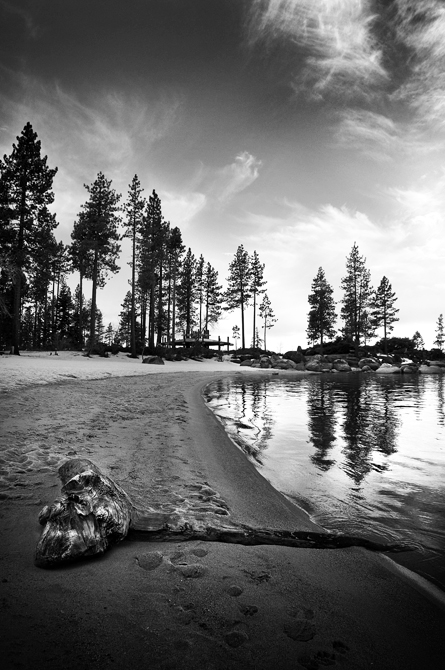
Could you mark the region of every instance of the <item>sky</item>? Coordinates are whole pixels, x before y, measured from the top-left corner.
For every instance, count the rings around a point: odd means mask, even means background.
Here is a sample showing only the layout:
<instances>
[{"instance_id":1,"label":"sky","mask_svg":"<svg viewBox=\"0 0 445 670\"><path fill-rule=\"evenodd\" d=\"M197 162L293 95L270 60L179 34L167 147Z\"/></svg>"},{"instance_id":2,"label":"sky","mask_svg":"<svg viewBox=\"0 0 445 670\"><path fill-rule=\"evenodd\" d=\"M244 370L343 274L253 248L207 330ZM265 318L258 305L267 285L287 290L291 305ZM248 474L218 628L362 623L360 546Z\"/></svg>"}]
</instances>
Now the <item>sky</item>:
<instances>
[{"instance_id":1,"label":"sky","mask_svg":"<svg viewBox=\"0 0 445 670\"><path fill-rule=\"evenodd\" d=\"M386 275L398 298L399 318L392 335L409 338L419 330L427 347L433 346L438 316L445 311L445 2L441 0L125 0L0 0L0 154L8 154L28 120L38 135L50 167L59 167L54 183L57 240L69 244L73 224L88 194L83 184L91 184L101 170L126 202L130 182L137 173L147 198L154 191L160 196L165 219L182 230L184 244L217 268L221 285L225 286L229 265L241 243L251 255L255 249L265 266L266 289L278 322L267 334L267 348L283 352L307 345L308 294L319 267L323 268L340 312L346 260L355 242L365 259L375 288ZM116 325L131 274L129 241L123 240L119 271L97 295L104 322ZM211 333L226 340L241 319L238 311L226 314ZM247 310L246 343L251 344L252 313ZM68 282L73 289L79 280L73 276Z\"/></svg>"}]
</instances>

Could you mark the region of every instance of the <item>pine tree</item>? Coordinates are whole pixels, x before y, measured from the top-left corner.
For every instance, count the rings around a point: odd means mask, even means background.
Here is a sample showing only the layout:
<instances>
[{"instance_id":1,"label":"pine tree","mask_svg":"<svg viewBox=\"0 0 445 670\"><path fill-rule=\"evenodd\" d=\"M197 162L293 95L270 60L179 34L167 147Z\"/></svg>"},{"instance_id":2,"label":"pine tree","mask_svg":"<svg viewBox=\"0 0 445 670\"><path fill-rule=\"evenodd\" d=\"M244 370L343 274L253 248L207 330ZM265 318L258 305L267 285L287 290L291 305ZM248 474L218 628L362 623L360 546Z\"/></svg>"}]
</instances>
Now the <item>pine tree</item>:
<instances>
[{"instance_id":1,"label":"pine tree","mask_svg":"<svg viewBox=\"0 0 445 670\"><path fill-rule=\"evenodd\" d=\"M413 336L412 339L414 348L419 351L423 351L425 344L423 339L419 331L416 331Z\"/></svg>"},{"instance_id":2,"label":"pine tree","mask_svg":"<svg viewBox=\"0 0 445 670\"><path fill-rule=\"evenodd\" d=\"M197 260L189 247L183 262L180 272L180 277L177 294L177 319L179 324L185 331L186 335L190 336L192 328L196 323L196 308L195 304L196 296L196 285L195 281Z\"/></svg>"},{"instance_id":3,"label":"pine tree","mask_svg":"<svg viewBox=\"0 0 445 670\"><path fill-rule=\"evenodd\" d=\"M111 347L114 342L114 339L115 335L113 326L111 322L110 322L107 327L105 333L104 339L107 346Z\"/></svg>"},{"instance_id":4,"label":"pine tree","mask_svg":"<svg viewBox=\"0 0 445 670\"><path fill-rule=\"evenodd\" d=\"M247 251L240 245L229 267L228 287L224 295L226 305L225 309L230 312L239 307L241 310L241 345L244 350L245 347L245 322L244 318L245 310L249 303L251 296L250 284L251 280L250 259Z\"/></svg>"},{"instance_id":5,"label":"pine tree","mask_svg":"<svg viewBox=\"0 0 445 670\"><path fill-rule=\"evenodd\" d=\"M400 311L394 307L397 298L388 279L384 276L381 281L379 286L374 292L371 299L371 316L375 329L383 326L384 332L384 351L387 355L387 335L392 332L394 328L393 324L400 319L395 315Z\"/></svg>"},{"instance_id":6,"label":"pine tree","mask_svg":"<svg viewBox=\"0 0 445 670\"><path fill-rule=\"evenodd\" d=\"M443 318L443 314L440 314L437 321L436 328L436 339L433 344L435 345L442 351L444 344L445 340L444 327Z\"/></svg>"},{"instance_id":7,"label":"pine tree","mask_svg":"<svg viewBox=\"0 0 445 670\"><path fill-rule=\"evenodd\" d=\"M222 286L218 284L218 271L208 262L205 267L203 281L203 290L205 311L204 324L205 330L209 331L209 326L217 323L222 313L222 303L223 299L222 294Z\"/></svg>"},{"instance_id":8,"label":"pine tree","mask_svg":"<svg viewBox=\"0 0 445 670\"><path fill-rule=\"evenodd\" d=\"M253 341L257 340L256 314L257 302L260 295L265 293L265 286L267 282L263 279L265 265L260 262L259 256L255 250L250 260L250 267L251 279L250 288L253 299Z\"/></svg>"},{"instance_id":9,"label":"pine tree","mask_svg":"<svg viewBox=\"0 0 445 670\"><path fill-rule=\"evenodd\" d=\"M197 262L196 267L195 278L196 294L198 305L198 326L199 336L202 340L203 332L203 318L204 296L204 283L205 261L203 255L201 254Z\"/></svg>"},{"instance_id":10,"label":"pine tree","mask_svg":"<svg viewBox=\"0 0 445 670\"><path fill-rule=\"evenodd\" d=\"M47 157L41 157L41 144L29 121L13 146L13 152L0 161L0 208L1 216L0 241L3 250L9 257L15 268L15 278L13 286L12 329L12 349L14 354L19 355L22 287L25 280L24 273L31 267L33 238L39 223L39 216L55 200L51 185L58 168L50 169L47 165ZM57 226L55 218L48 213L45 217L46 221L50 221L52 229Z\"/></svg>"},{"instance_id":11,"label":"pine tree","mask_svg":"<svg viewBox=\"0 0 445 670\"><path fill-rule=\"evenodd\" d=\"M37 349L50 344L49 329L50 323L54 326L54 299L49 307L48 291L52 281L54 282L55 259L57 255L59 247L53 233L52 226L52 216L44 210L38 214L39 226L34 232L34 242L33 257L31 266L27 276L28 281L27 290L27 300L32 301L34 305L34 320L33 347ZM54 327L52 329L54 340Z\"/></svg>"},{"instance_id":12,"label":"pine tree","mask_svg":"<svg viewBox=\"0 0 445 670\"><path fill-rule=\"evenodd\" d=\"M267 351L266 340L266 334L268 329L272 328L277 321L271 305L271 302L266 292L259 307L259 314L263 321L264 343L264 350Z\"/></svg>"},{"instance_id":13,"label":"pine tree","mask_svg":"<svg viewBox=\"0 0 445 670\"><path fill-rule=\"evenodd\" d=\"M83 279L91 276L93 265L94 254L89 243L88 235L87 218L85 212L81 212L74 224L71 234L72 241L69 250L72 268L79 272L79 308L77 312L78 318L78 335L77 342L80 349L83 349L84 343L84 310Z\"/></svg>"},{"instance_id":14,"label":"pine tree","mask_svg":"<svg viewBox=\"0 0 445 670\"><path fill-rule=\"evenodd\" d=\"M168 294L168 323L167 327L168 333L168 340L175 348L176 332L176 299L179 273L181 265L181 261L185 248L182 242L181 230L177 227L173 227L170 232L167 244L168 268L169 285Z\"/></svg>"},{"instance_id":15,"label":"pine tree","mask_svg":"<svg viewBox=\"0 0 445 670\"><path fill-rule=\"evenodd\" d=\"M335 302L333 298L333 290L329 283L327 282L323 268L319 267L317 274L312 283L311 289L312 293L307 297L311 308L308 314L308 321L307 334L309 341L314 342L320 339L320 353L323 354L323 345L325 336L330 337L334 337L336 331L334 326L336 321Z\"/></svg>"},{"instance_id":16,"label":"pine tree","mask_svg":"<svg viewBox=\"0 0 445 670\"><path fill-rule=\"evenodd\" d=\"M96 334L96 298L97 288L105 285L108 272L116 273L120 268L116 265L116 260L120 251L118 226L120 222L119 209L118 204L121 196L111 186L111 180L107 180L102 172L99 172L96 179L92 185L84 185L90 196L88 201L83 206L83 216L81 220L84 228L83 246L92 253L92 265L87 268L88 275L92 282L92 291L89 348L90 352L94 346Z\"/></svg>"},{"instance_id":17,"label":"pine tree","mask_svg":"<svg viewBox=\"0 0 445 670\"><path fill-rule=\"evenodd\" d=\"M123 341L125 348L131 347L131 322L132 300L132 296L131 291L128 291L121 305L122 309L119 315L119 327L118 325L119 338L121 342Z\"/></svg>"},{"instance_id":18,"label":"pine tree","mask_svg":"<svg viewBox=\"0 0 445 670\"><path fill-rule=\"evenodd\" d=\"M368 310L372 294L372 289L370 281L370 273L365 265L366 259L359 254L358 246L354 243L346 264L347 274L341 281L341 286L344 292L344 296L342 300L343 305L341 309L341 315L344 321L343 334L354 342L356 355L358 355L358 351L361 339L370 337L371 336Z\"/></svg>"},{"instance_id":19,"label":"pine tree","mask_svg":"<svg viewBox=\"0 0 445 670\"><path fill-rule=\"evenodd\" d=\"M135 306L136 294L136 253L137 239L141 229L143 220L143 215L146 204L145 200L142 196L143 190L137 175L135 175L129 187L127 202L124 206L126 214L126 223L124 223L125 230L124 237L131 238L132 250L132 260L129 264L132 270L131 283L131 355L133 358L137 357L136 346L136 310Z\"/></svg>"},{"instance_id":20,"label":"pine tree","mask_svg":"<svg viewBox=\"0 0 445 670\"><path fill-rule=\"evenodd\" d=\"M240 335L240 330L238 325L234 325L232 329L232 336L235 341L235 348L237 351L237 345Z\"/></svg>"},{"instance_id":21,"label":"pine tree","mask_svg":"<svg viewBox=\"0 0 445 670\"><path fill-rule=\"evenodd\" d=\"M156 342L160 343L165 324L164 309L164 273L166 258L167 241L169 236L169 223L164 221L162 212L161 201L154 190L149 197L141 230L139 254L139 276L138 281L144 293L148 295L149 311L148 334L148 344L152 351L155 345L155 331L157 334Z\"/></svg>"},{"instance_id":22,"label":"pine tree","mask_svg":"<svg viewBox=\"0 0 445 670\"><path fill-rule=\"evenodd\" d=\"M52 286L51 309L51 321L52 343L56 348L58 336L57 334L58 328L58 311L59 295L61 283L65 278L69 271L71 265L68 251L68 247L63 244L63 242L58 242L54 247L51 259L51 274Z\"/></svg>"},{"instance_id":23,"label":"pine tree","mask_svg":"<svg viewBox=\"0 0 445 670\"><path fill-rule=\"evenodd\" d=\"M263 345L263 341L260 337L258 328L256 328L255 335L252 339L252 348L262 349L261 348L262 343Z\"/></svg>"},{"instance_id":24,"label":"pine tree","mask_svg":"<svg viewBox=\"0 0 445 670\"><path fill-rule=\"evenodd\" d=\"M74 333L74 318L73 314L74 310L74 303L72 297L70 288L67 285L64 278L62 276L61 281L60 290L58 295L56 320L58 328L57 334L54 338L54 344L57 344L57 348L60 348L61 342L64 343L71 344Z\"/></svg>"},{"instance_id":25,"label":"pine tree","mask_svg":"<svg viewBox=\"0 0 445 670\"><path fill-rule=\"evenodd\" d=\"M95 329L95 341L98 342L102 342L103 337L104 333L104 329L103 316L101 310L97 308L96 310Z\"/></svg>"}]
</instances>

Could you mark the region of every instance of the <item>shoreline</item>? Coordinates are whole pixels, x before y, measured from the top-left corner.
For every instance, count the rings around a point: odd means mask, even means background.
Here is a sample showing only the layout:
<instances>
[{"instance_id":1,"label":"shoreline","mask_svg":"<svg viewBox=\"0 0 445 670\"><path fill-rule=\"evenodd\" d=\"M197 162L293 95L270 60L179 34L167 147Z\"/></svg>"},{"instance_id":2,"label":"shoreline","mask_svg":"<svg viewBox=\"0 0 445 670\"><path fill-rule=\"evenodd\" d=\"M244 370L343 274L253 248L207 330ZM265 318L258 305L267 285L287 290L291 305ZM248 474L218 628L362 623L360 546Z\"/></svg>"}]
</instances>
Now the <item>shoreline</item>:
<instances>
[{"instance_id":1,"label":"shoreline","mask_svg":"<svg viewBox=\"0 0 445 670\"><path fill-rule=\"evenodd\" d=\"M248 547L209 542L145 542L139 539L126 540L102 556L58 569L42 570L33 566L32 557L40 531L36 518L42 505L53 500L61 490L56 476L57 462L76 456L89 458L125 488L135 502L149 499L157 508L198 519L222 518L217 512L229 508L228 520L263 527L314 529L309 517L269 484L234 443L203 400L202 390L213 378L233 372L202 370L144 375L23 387L3 397L1 446L4 460L15 457L8 481L14 496L2 498L1 538L4 655L10 666L58 668L92 667L108 669L147 665L157 668L274 668L279 657L283 668L315 667L337 663L352 668L424 668L445 652L442 636L445 614L405 577L389 569L384 557L359 548L327 550L266 546ZM204 487L214 492L204 501Z\"/></svg>"}]
</instances>

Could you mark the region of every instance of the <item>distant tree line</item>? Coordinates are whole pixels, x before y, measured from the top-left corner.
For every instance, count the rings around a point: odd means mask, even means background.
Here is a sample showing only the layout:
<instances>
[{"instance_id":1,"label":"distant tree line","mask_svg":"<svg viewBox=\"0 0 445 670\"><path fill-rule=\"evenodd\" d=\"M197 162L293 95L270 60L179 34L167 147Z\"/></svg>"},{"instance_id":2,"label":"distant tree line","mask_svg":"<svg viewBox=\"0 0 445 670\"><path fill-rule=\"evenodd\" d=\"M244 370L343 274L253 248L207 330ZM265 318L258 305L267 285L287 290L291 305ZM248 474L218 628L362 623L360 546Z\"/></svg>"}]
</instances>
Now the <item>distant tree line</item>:
<instances>
[{"instance_id":1,"label":"distant tree line","mask_svg":"<svg viewBox=\"0 0 445 670\"><path fill-rule=\"evenodd\" d=\"M396 323L399 319L397 315L399 310L395 305L397 298L387 277L383 276L376 289L372 288L370 272L366 266L366 259L359 252L358 246L355 242L346 261L346 273L340 282L343 293L340 312L343 325L340 331L341 337L353 345L357 354L360 346L368 343L371 338L375 337L379 328L383 329L382 345L386 354L388 350L388 341ZM321 266L311 285L311 292L308 297L310 308L308 315L307 337L311 343L318 342L321 354L327 338L333 338L337 332L335 326L337 319L332 287L326 279L324 271ZM443 317L442 313L437 320L435 345L442 351L445 343ZM422 337L417 330L412 339L413 349L420 350L425 346Z\"/></svg>"},{"instance_id":2,"label":"distant tree line","mask_svg":"<svg viewBox=\"0 0 445 670\"><path fill-rule=\"evenodd\" d=\"M164 219L160 197L154 191L146 200L138 176L133 176L124 205L110 182L101 171L91 185L84 185L88 195L73 225L70 245L55 241L54 231L59 224L48 208L55 199L52 187L57 168L50 169L41 153L41 144L31 125L27 122L10 155L0 160L0 345L19 355L20 348L47 348L86 347L92 352L98 342L124 344L134 357L145 345L154 350L157 345L174 346L185 334L203 338L218 321L223 312L240 308L242 345L245 346L245 309L253 305L252 347L260 345L257 317L261 318L265 342L266 332L276 321L269 299L265 291L264 268L255 250L251 257L240 245L229 268L228 286L226 290L219 284L218 271L202 256L196 257L190 248L186 249L180 229ZM130 289L123 299L117 330L110 323L105 329L101 312L97 305L97 289L104 287L110 275L119 272L120 241L125 237L131 242ZM79 281L73 296L67 282L67 276L78 273ZM84 280L91 280L92 294L87 301L84 295Z\"/></svg>"}]
</instances>

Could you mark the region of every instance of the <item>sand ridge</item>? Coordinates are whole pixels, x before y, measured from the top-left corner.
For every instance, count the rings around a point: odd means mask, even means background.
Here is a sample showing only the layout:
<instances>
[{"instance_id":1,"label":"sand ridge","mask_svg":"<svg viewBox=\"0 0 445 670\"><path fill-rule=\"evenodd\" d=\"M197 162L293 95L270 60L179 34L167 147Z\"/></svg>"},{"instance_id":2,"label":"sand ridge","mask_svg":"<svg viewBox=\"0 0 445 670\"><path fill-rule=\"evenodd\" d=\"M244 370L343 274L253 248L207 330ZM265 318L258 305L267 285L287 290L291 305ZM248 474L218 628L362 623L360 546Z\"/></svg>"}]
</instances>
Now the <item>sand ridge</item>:
<instances>
[{"instance_id":1,"label":"sand ridge","mask_svg":"<svg viewBox=\"0 0 445 670\"><path fill-rule=\"evenodd\" d=\"M0 524L0 584L2 655L7 668L96 668L101 670L149 667L176 670L243 668L318 669L328 665L350 668L410 669L433 666L445 651L443 636L445 613L388 568L382 558L361 549L323 550L267 546L250 547L208 542L146 542L139 536L129 538L102 556L54 570L42 570L33 566L33 553L41 531L36 519L42 505L53 501L61 491L55 468L68 457L87 457L125 488L135 502L149 503L156 509L201 520L223 520L273 527L310 527L310 520L275 490L258 473L225 434L224 429L202 401L202 387L219 374L233 374L231 365L228 372L199 370L86 380L73 379L41 386L25 386L3 394L0 408L2 471Z\"/></svg>"}]
</instances>

